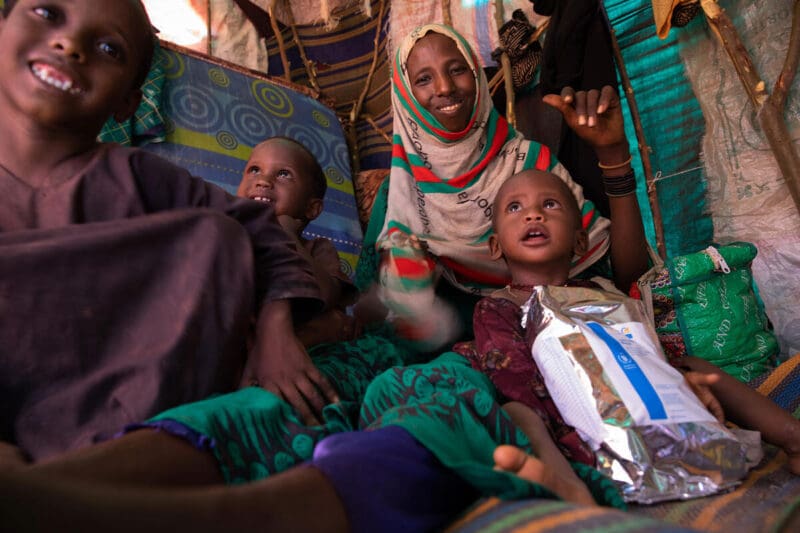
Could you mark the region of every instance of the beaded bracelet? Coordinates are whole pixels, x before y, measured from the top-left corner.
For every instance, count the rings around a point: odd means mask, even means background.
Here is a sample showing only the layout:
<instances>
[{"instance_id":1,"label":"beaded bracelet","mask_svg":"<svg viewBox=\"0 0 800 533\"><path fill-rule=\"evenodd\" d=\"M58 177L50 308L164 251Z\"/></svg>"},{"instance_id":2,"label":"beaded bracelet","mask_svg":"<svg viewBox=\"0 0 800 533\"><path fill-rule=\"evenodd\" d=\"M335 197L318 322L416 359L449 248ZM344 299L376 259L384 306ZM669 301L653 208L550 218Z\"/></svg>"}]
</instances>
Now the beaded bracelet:
<instances>
[{"instance_id":1,"label":"beaded bracelet","mask_svg":"<svg viewBox=\"0 0 800 533\"><path fill-rule=\"evenodd\" d=\"M616 169L621 168L631 163L632 159L632 156L629 156L629 158L623 162L618 164L611 165L607 165L600 162L598 162L598 167L603 170L612 170Z\"/></svg>"},{"instance_id":2,"label":"beaded bracelet","mask_svg":"<svg viewBox=\"0 0 800 533\"><path fill-rule=\"evenodd\" d=\"M628 195L636 191L636 183L634 171L632 170L622 176L603 176L604 189L608 197L620 197Z\"/></svg>"}]
</instances>

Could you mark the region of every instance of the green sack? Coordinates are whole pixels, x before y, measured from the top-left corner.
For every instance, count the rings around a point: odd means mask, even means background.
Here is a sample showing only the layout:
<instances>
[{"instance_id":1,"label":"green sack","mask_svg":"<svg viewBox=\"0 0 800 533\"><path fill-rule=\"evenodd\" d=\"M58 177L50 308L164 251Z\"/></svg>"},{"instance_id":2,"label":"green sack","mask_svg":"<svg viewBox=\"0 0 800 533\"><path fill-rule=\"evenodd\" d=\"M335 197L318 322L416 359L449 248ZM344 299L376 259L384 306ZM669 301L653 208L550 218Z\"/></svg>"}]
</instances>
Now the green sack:
<instances>
[{"instance_id":1,"label":"green sack","mask_svg":"<svg viewBox=\"0 0 800 533\"><path fill-rule=\"evenodd\" d=\"M762 304L755 292L751 269L751 264L757 253L756 246L746 242L736 242L726 245L709 247L702 251L669 259L653 268L638 282L643 294L651 293L656 329L667 356L675 365L683 355L690 354L702 358L716 365L743 382L748 382L774 368L779 349L775 336L769 329L769 323Z\"/></svg>"}]
</instances>

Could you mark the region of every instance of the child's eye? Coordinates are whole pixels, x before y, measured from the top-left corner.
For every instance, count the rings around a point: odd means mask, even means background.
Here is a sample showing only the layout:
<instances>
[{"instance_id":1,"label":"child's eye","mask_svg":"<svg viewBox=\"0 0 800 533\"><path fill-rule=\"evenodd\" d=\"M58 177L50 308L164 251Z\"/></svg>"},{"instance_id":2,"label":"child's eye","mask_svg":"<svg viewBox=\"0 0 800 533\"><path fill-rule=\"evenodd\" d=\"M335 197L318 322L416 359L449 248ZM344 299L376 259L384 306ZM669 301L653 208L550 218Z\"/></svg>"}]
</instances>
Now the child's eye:
<instances>
[{"instance_id":1,"label":"child's eye","mask_svg":"<svg viewBox=\"0 0 800 533\"><path fill-rule=\"evenodd\" d=\"M60 13L55 9L50 7L42 6L33 8L33 13L34 13L44 20L53 21L57 19Z\"/></svg>"},{"instance_id":2,"label":"child's eye","mask_svg":"<svg viewBox=\"0 0 800 533\"><path fill-rule=\"evenodd\" d=\"M280 179L285 180L289 180L293 178L292 174L289 170L285 169L280 169L276 174L276 176Z\"/></svg>"},{"instance_id":3,"label":"child's eye","mask_svg":"<svg viewBox=\"0 0 800 533\"><path fill-rule=\"evenodd\" d=\"M98 49L103 53L115 59L122 59L122 50L114 44L107 42L100 42L98 45Z\"/></svg>"},{"instance_id":4,"label":"child's eye","mask_svg":"<svg viewBox=\"0 0 800 533\"><path fill-rule=\"evenodd\" d=\"M512 202L507 206L506 211L507 212L511 213L519 211L521 208L521 206L519 202Z\"/></svg>"},{"instance_id":5,"label":"child's eye","mask_svg":"<svg viewBox=\"0 0 800 533\"><path fill-rule=\"evenodd\" d=\"M261 172L261 168L255 165L251 165L253 166L248 167L246 171L249 174L257 174Z\"/></svg>"},{"instance_id":6,"label":"child's eye","mask_svg":"<svg viewBox=\"0 0 800 533\"><path fill-rule=\"evenodd\" d=\"M548 209L552 209L560 207L561 204L556 200L552 199L548 199L543 202L543 207L547 208Z\"/></svg>"}]
</instances>

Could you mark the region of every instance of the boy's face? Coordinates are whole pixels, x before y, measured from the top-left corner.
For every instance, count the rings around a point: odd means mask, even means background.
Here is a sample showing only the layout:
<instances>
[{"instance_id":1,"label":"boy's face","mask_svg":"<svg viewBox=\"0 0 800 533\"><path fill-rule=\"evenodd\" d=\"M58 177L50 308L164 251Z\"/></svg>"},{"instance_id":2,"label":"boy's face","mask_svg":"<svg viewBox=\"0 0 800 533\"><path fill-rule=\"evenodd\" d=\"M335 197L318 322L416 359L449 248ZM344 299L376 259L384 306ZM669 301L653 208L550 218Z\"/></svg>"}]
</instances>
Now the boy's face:
<instances>
[{"instance_id":1,"label":"boy's face","mask_svg":"<svg viewBox=\"0 0 800 533\"><path fill-rule=\"evenodd\" d=\"M490 237L489 244L493 258L498 259L503 256L514 274L514 270L542 267L546 265L562 266L567 274L574 253L582 253L586 246L586 233L580 226L580 215L574 197L569 189L561 179L551 173L529 170L513 176L501 187L494 204L493 220L495 233Z\"/></svg>"},{"instance_id":2,"label":"boy's face","mask_svg":"<svg viewBox=\"0 0 800 533\"><path fill-rule=\"evenodd\" d=\"M410 52L406 64L408 76L414 98L447 129L454 132L463 131L468 125L474 109L476 96L476 82L471 68L453 40L446 36L431 32L417 41Z\"/></svg>"},{"instance_id":3,"label":"boy's face","mask_svg":"<svg viewBox=\"0 0 800 533\"><path fill-rule=\"evenodd\" d=\"M277 216L286 215L299 220L312 220L318 216L322 209L322 199L312 197L312 188L311 184L313 169L308 159L309 155L291 142L281 139L272 139L255 146L247 163L237 192L238 196L272 204Z\"/></svg>"},{"instance_id":4,"label":"boy's face","mask_svg":"<svg viewBox=\"0 0 800 533\"><path fill-rule=\"evenodd\" d=\"M109 116L124 118L135 110L140 94L134 82L142 67L145 39L151 38L146 18L136 0L19 0L6 19L0 19L0 99L3 111L16 111L47 128L71 128L78 134L91 128L98 130Z\"/></svg>"}]
</instances>

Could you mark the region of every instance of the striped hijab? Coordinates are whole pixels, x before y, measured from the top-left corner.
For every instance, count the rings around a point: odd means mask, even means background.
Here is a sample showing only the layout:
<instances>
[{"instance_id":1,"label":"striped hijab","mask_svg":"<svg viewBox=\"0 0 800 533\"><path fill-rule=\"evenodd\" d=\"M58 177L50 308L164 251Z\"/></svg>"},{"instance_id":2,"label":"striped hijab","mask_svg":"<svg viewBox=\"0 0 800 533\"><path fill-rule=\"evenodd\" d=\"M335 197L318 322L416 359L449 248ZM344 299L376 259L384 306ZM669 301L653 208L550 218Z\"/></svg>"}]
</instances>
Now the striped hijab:
<instances>
[{"instance_id":1,"label":"striped hijab","mask_svg":"<svg viewBox=\"0 0 800 533\"><path fill-rule=\"evenodd\" d=\"M592 203L584 200L581 187L572 180L564 167L552 156L546 146L525 139L494 109L485 75L468 43L453 28L432 23L416 29L403 40L397 50L392 73L393 147L386 218L377 246L382 249L390 249L394 232L412 234L424 241L448 280L465 291L482 292L506 285L511 278L503 260L491 260L487 243L491 230L492 203L501 184L514 173L533 168L551 172L562 178L573 191L583 212L583 224L589 234L589 249L584 256L574 258L570 276L577 274L599 259L607 250L609 221L597 214ZM468 126L461 132L448 131L413 97L405 63L414 44L429 32L441 33L451 38L465 57L475 76L477 90L475 108Z\"/></svg>"}]
</instances>

